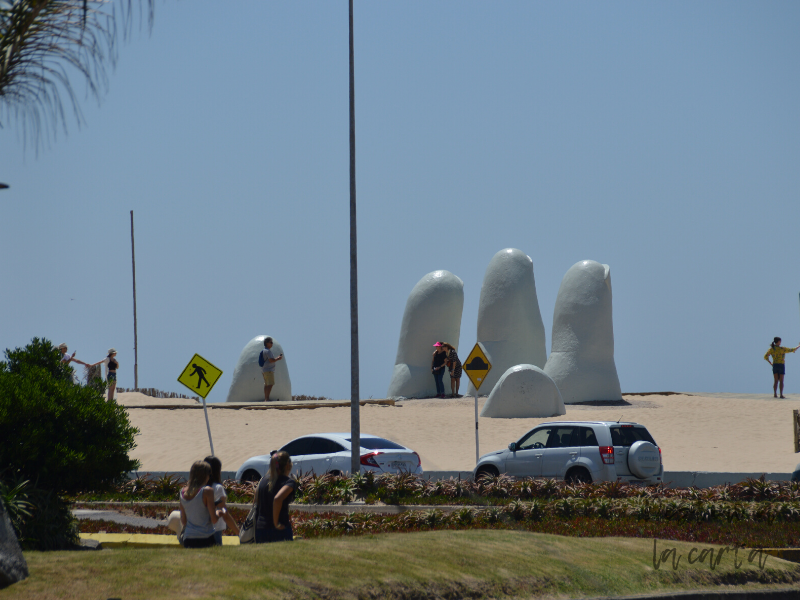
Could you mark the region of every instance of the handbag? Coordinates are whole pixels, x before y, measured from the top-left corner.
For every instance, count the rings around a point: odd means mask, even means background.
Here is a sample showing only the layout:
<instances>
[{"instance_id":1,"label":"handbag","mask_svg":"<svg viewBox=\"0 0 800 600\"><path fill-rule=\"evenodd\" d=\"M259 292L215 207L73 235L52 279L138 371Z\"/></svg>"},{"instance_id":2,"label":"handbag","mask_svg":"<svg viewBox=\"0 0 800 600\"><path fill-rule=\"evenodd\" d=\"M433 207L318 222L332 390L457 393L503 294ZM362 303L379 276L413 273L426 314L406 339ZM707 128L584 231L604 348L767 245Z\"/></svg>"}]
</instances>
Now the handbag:
<instances>
[{"instance_id":1,"label":"handbag","mask_svg":"<svg viewBox=\"0 0 800 600\"><path fill-rule=\"evenodd\" d=\"M255 487L253 504L244 522L240 528L239 535L239 544L249 544L255 542L255 528L257 517L257 512L258 486Z\"/></svg>"},{"instance_id":2,"label":"handbag","mask_svg":"<svg viewBox=\"0 0 800 600\"><path fill-rule=\"evenodd\" d=\"M244 522L240 528L239 535L239 543L244 544L255 543L255 523L257 516L257 506L254 504L251 508Z\"/></svg>"}]
</instances>

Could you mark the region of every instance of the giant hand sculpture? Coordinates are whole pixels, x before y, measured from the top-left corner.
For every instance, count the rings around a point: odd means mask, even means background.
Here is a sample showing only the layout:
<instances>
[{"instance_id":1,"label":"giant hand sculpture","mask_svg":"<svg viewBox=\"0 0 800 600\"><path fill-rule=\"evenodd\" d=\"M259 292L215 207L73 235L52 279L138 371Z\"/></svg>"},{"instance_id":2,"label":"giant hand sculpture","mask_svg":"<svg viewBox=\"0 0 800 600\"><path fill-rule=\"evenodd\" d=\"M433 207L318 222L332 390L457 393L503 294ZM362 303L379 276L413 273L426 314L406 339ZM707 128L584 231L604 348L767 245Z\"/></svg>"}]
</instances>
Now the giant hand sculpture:
<instances>
[{"instance_id":1,"label":"giant hand sculpture","mask_svg":"<svg viewBox=\"0 0 800 600\"><path fill-rule=\"evenodd\" d=\"M547 358L544 328L540 313L531 258L520 250L509 248L497 252L487 267L481 291L477 328L477 341L482 343L492 358L492 368L479 390L483 394L488 394L503 373L513 365L530 364L543 368ZM468 387L468 394L475 393L471 382Z\"/></svg>"},{"instance_id":2,"label":"giant hand sculpture","mask_svg":"<svg viewBox=\"0 0 800 600\"><path fill-rule=\"evenodd\" d=\"M264 340L266 336L262 335L254 338L244 347L234 370L226 402L264 402L264 381L262 375L262 370L258 363L259 354L264 348ZM292 395L291 382L286 357L275 363L275 383L270 394L270 400L292 401ZM276 358L283 353L282 345L273 339L272 352Z\"/></svg>"},{"instance_id":3,"label":"giant hand sculpture","mask_svg":"<svg viewBox=\"0 0 800 600\"><path fill-rule=\"evenodd\" d=\"M388 398L421 398L434 396L436 392L435 382L431 372L433 345L437 340L447 342L458 348L464 297L462 280L448 271L440 270L426 275L415 285L408 298L401 326L395 367L387 395Z\"/></svg>"},{"instance_id":4,"label":"giant hand sculpture","mask_svg":"<svg viewBox=\"0 0 800 600\"><path fill-rule=\"evenodd\" d=\"M614 360L614 343L612 313L612 297L610 267L591 260L587 260L576 263L568 270L563 279L558 294L554 311L551 353L543 370L557 385L566 404L595 400L622 400L621 389Z\"/></svg>"}]
</instances>

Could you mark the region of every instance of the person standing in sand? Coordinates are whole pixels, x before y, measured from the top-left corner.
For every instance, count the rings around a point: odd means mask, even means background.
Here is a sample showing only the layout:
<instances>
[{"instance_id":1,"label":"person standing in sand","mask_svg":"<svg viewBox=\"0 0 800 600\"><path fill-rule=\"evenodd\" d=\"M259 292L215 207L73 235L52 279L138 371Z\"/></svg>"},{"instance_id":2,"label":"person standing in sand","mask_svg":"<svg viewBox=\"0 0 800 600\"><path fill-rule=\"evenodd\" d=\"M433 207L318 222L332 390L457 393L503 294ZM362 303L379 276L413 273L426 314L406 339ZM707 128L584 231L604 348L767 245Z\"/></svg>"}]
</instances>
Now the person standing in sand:
<instances>
[{"instance_id":1,"label":"person standing in sand","mask_svg":"<svg viewBox=\"0 0 800 600\"><path fill-rule=\"evenodd\" d=\"M275 363L283 359L283 353L276 358L271 351L273 344L273 337L266 337L264 340L264 349L261 353L263 361L262 374L264 381L264 389L265 401L270 401L270 394L275 382Z\"/></svg>"},{"instance_id":2,"label":"person standing in sand","mask_svg":"<svg viewBox=\"0 0 800 600\"><path fill-rule=\"evenodd\" d=\"M444 371L447 354L443 343L439 341L434 344L435 351L433 352L431 369L435 380L436 388L436 393L438 398L444 398L444 392L445 390L443 380Z\"/></svg>"},{"instance_id":3,"label":"person standing in sand","mask_svg":"<svg viewBox=\"0 0 800 600\"><path fill-rule=\"evenodd\" d=\"M115 349L111 347L106 358L93 364L86 364L87 367L92 367L100 364L104 364L106 368L106 377L108 392L108 400L109 402L113 400L117 381L117 371L119 364L115 357L117 353Z\"/></svg>"},{"instance_id":4,"label":"person standing in sand","mask_svg":"<svg viewBox=\"0 0 800 600\"><path fill-rule=\"evenodd\" d=\"M784 388L785 364L785 353L794 353L800 346L800 345L793 348L780 347L781 337L775 337L770 348L763 358L772 366L774 381L773 389L774 393L774 397L778 397L778 385L780 388L780 398L786 398L783 394ZM772 362L768 359L772 357Z\"/></svg>"},{"instance_id":5,"label":"person standing in sand","mask_svg":"<svg viewBox=\"0 0 800 600\"><path fill-rule=\"evenodd\" d=\"M62 343L57 347L61 354L62 355L61 362L65 363L74 362L85 366L87 364L75 358L76 351L71 354L72 355L67 354L68 350L68 347L66 343Z\"/></svg>"},{"instance_id":6,"label":"person standing in sand","mask_svg":"<svg viewBox=\"0 0 800 600\"><path fill-rule=\"evenodd\" d=\"M72 355L67 354L68 350L68 347L66 343L61 343L57 348L60 352L62 356L61 361L62 363L69 364L70 362L74 362L88 367L86 363L75 358L76 351L71 354ZM73 372L72 377L73 383L78 383L77 375Z\"/></svg>"},{"instance_id":7,"label":"person standing in sand","mask_svg":"<svg viewBox=\"0 0 800 600\"><path fill-rule=\"evenodd\" d=\"M454 347L450 344L445 342L443 346L447 353L446 363L450 374L451 388L452 398L459 396L460 379L462 375L462 364Z\"/></svg>"}]
</instances>

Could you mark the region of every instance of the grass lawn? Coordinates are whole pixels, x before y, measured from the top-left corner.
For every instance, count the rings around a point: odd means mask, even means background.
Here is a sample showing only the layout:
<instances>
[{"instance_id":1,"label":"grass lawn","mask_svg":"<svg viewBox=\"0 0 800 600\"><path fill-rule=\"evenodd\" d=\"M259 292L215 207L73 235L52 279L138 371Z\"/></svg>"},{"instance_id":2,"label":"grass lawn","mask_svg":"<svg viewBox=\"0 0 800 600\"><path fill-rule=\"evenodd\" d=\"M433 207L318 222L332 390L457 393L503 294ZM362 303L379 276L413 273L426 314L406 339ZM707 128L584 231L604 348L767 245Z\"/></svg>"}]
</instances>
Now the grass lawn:
<instances>
[{"instance_id":1,"label":"grass lawn","mask_svg":"<svg viewBox=\"0 0 800 600\"><path fill-rule=\"evenodd\" d=\"M458 598L562 596L566 597L624 595L671 590L688 590L732 585L762 588L766 585L786 587L800 583L800 566L765 555L751 557L747 550L724 552L717 565L719 546L659 540L654 562L654 540L633 538L580 538L514 531L472 530L375 535L346 538L308 540L291 543L192 550L172 549L133 549L75 552L25 553L31 577L0 592L0 599L97 599L292 598L401 598L405 600L445 597ZM707 550L713 548L713 559Z\"/></svg>"}]
</instances>

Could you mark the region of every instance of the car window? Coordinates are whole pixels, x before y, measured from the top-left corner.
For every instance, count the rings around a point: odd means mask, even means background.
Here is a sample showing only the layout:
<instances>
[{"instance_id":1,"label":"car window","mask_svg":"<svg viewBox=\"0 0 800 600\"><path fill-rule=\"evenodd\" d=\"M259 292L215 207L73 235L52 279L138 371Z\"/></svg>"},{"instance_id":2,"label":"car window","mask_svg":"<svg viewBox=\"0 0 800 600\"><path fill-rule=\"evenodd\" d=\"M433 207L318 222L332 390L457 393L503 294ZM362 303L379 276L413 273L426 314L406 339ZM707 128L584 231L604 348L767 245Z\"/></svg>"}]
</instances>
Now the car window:
<instances>
[{"instance_id":1,"label":"car window","mask_svg":"<svg viewBox=\"0 0 800 600\"><path fill-rule=\"evenodd\" d=\"M313 447L313 440L316 440L317 438L304 437L293 441L281 448L281 451L285 451L291 456L301 456L315 453Z\"/></svg>"},{"instance_id":2,"label":"car window","mask_svg":"<svg viewBox=\"0 0 800 600\"><path fill-rule=\"evenodd\" d=\"M381 449L405 450L405 447L388 440L381 438L360 438L360 445L362 448L374 450ZM351 442L350 437L346 441Z\"/></svg>"},{"instance_id":3,"label":"car window","mask_svg":"<svg viewBox=\"0 0 800 600\"><path fill-rule=\"evenodd\" d=\"M346 450L343 446L335 441L323 438L317 438L317 441L314 447L315 449L315 454L327 454L340 452Z\"/></svg>"},{"instance_id":4,"label":"car window","mask_svg":"<svg viewBox=\"0 0 800 600\"><path fill-rule=\"evenodd\" d=\"M580 427L579 437L580 443L576 445L585 446L599 446L594 430L590 427Z\"/></svg>"},{"instance_id":5,"label":"car window","mask_svg":"<svg viewBox=\"0 0 800 600\"><path fill-rule=\"evenodd\" d=\"M551 429L548 427L544 427L535 429L523 436L517 444L517 449L520 450L532 449L536 447L542 448L546 445Z\"/></svg>"},{"instance_id":6,"label":"car window","mask_svg":"<svg viewBox=\"0 0 800 600\"><path fill-rule=\"evenodd\" d=\"M323 438L313 437L308 438L310 443L309 454L326 454L330 452L329 448L330 440Z\"/></svg>"},{"instance_id":7,"label":"car window","mask_svg":"<svg viewBox=\"0 0 800 600\"><path fill-rule=\"evenodd\" d=\"M610 429L611 437L613 446L631 447L636 441L646 441L656 445L654 440L646 428L627 425L621 425L619 426L612 426Z\"/></svg>"},{"instance_id":8,"label":"car window","mask_svg":"<svg viewBox=\"0 0 800 600\"><path fill-rule=\"evenodd\" d=\"M547 440L546 448L557 448L570 447L572 444L572 438L574 427L570 426L562 426L558 427L553 427Z\"/></svg>"}]
</instances>

